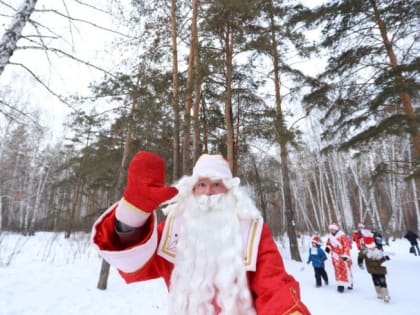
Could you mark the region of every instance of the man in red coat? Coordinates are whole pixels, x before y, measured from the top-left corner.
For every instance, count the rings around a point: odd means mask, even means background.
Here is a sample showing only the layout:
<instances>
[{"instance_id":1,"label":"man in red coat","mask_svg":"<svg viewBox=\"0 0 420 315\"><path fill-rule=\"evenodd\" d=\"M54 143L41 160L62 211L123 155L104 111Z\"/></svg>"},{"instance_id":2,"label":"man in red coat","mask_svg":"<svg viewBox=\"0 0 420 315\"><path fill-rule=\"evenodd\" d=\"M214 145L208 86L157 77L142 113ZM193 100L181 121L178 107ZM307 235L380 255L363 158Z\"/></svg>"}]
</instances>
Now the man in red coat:
<instances>
[{"instance_id":1,"label":"man in red coat","mask_svg":"<svg viewBox=\"0 0 420 315\"><path fill-rule=\"evenodd\" d=\"M352 264L350 249L351 242L347 235L342 231L337 223L333 223L329 225L329 233L326 245L325 251L331 254L331 260L333 264L336 279L337 283L337 288L338 292L343 293L346 286L349 290L353 289Z\"/></svg>"},{"instance_id":2,"label":"man in red coat","mask_svg":"<svg viewBox=\"0 0 420 315\"><path fill-rule=\"evenodd\" d=\"M118 270L127 283L163 277L169 289L169 313L175 315L250 315L311 314L300 299L299 283L285 271L284 264L270 231L250 198L239 186L239 178L233 178L227 162L219 155L202 155L196 164L192 176L184 176L175 187L164 186L165 163L158 155L143 151L136 154L128 169L128 182L123 198L104 213L94 224L92 238L94 244L105 259ZM164 209L167 219L158 225L154 211L161 204L169 205Z\"/></svg>"}]
</instances>

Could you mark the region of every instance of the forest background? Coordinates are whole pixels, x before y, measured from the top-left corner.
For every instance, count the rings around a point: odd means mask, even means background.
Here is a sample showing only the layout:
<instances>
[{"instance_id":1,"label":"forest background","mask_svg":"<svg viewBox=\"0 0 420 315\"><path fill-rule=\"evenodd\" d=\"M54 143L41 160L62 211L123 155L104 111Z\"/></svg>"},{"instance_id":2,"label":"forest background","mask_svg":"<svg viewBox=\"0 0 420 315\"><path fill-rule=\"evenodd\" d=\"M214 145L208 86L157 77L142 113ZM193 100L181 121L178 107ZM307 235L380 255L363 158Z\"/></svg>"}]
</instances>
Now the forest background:
<instances>
[{"instance_id":1,"label":"forest background","mask_svg":"<svg viewBox=\"0 0 420 315\"><path fill-rule=\"evenodd\" d=\"M64 231L67 238L76 231L89 231L95 219L122 195L129 160L140 149L160 154L167 162L167 181L171 184L185 174L190 174L193 163L201 153L221 153L230 161L233 172L250 191L276 237L287 234L293 259L300 260L296 239L302 234L326 233L329 224L335 220L349 234L360 221L389 238L402 236L408 228L420 232L419 179L420 140L419 121L419 1L389 0L346 0L307 2L267 0L156 1L90 0L0 0L0 17L5 30L0 33L0 228L29 235L39 231ZM57 136L51 122L42 121L44 103L52 104L48 111L61 110L67 113L64 130ZM96 79L71 94L63 92L68 85L81 84L88 71L96 72ZM109 36L109 44L100 48L93 42L79 40L87 32L94 36ZM77 54L84 49L96 52L93 58ZM58 80L52 74L73 79L66 82ZM46 100L53 97L56 103Z\"/></svg>"}]
</instances>

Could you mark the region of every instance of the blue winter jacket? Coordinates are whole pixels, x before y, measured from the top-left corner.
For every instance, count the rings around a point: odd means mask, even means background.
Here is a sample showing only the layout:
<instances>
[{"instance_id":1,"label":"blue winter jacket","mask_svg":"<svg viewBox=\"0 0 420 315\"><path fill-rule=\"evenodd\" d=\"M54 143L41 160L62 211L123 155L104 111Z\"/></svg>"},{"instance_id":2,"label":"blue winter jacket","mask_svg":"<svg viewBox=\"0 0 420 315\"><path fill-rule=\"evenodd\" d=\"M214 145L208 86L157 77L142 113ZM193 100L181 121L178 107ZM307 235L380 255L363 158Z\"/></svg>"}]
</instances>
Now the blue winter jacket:
<instances>
[{"instance_id":1,"label":"blue winter jacket","mask_svg":"<svg viewBox=\"0 0 420 315\"><path fill-rule=\"evenodd\" d=\"M324 250L319 247L311 247L309 250L309 256L307 262L312 262L313 267L316 268L325 268L324 261L328 259L325 253Z\"/></svg>"}]
</instances>

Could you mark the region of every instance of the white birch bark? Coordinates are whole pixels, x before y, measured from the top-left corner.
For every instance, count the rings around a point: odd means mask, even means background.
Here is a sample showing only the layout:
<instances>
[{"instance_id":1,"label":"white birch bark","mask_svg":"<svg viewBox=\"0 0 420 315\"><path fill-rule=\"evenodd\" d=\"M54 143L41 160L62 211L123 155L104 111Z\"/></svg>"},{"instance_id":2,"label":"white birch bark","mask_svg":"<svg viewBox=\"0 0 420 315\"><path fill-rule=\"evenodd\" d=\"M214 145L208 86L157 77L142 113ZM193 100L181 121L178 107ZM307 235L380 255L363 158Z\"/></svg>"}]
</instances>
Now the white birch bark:
<instances>
[{"instance_id":1,"label":"white birch bark","mask_svg":"<svg viewBox=\"0 0 420 315\"><path fill-rule=\"evenodd\" d=\"M379 231L383 231L383 226L379 212L380 209L378 208L376 198L375 192L375 188L374 187L370 187L369 198L371 205L371 209L372 213L371 214L373 222L374 225L377 226ZM373 154L369 154L368 158L369 164L369 174L373 174L375 156L374 158Z\"/></svg>"},{"instance_id":2,"label":"white birch bark","mask_svg":"<svg viewBox=\"0 0 420 315\"><path fill-rule=\"evenodd\" d=\"M314 199L313 194L311 190L309 185L307 185L308 189L309 197L311 202L311 206L313 210L314 214L315 221L317 228L318 231L319 229L320 231L321 227L319 219L318 212L322 210L318 202ZM317 191L318 193L318 189L316 189Z\"/></svg>"},{"instance_id":3,"label":"white birch bark","mask_svg":"<svg viewBox=\"0 0 420 315\"><path fill-rule=\"evenodd\" d=\"M327 187L330 197L331 203L331 207L328 208L332 207L338 222L341 224L342 218L340 210L340 206L338 203L339 197L338 199L337 190L337 174L336 174L334 165L337 161L333 161L334 155L330 154L327 161L328 161L329 169L325 173ZM331 216L329 224L330 223L331 223L332 218ZM329 173L331 173L331 177L328 176Z\"/></svg>"},{"instance_id":4,"label":"white birch bark","mask_svg":"<svg viewBox=\"0 0 420 315\"><path fill-rule=\"evenodd\" d=\"M341 202L341 208L343 219L344 217L343 223L343 227L347 227L347 229L351 229L353 225L354 221L353 217L353 213L351 205L349 198L348 179L346 170L347 164L343 159L343 154L336 154L336 163L335 163L337 170L339 182L338 181L338 185Z\"/></svg>"},{"instance_id":5,"label":"white birch bark","mask_svg":"<svg viewBox=\"0 0 420 315\"><path fill-rule=\"evenodd\" d=\"M410 180L413 193L413 201L416 215L417 221L417 231L420 231L420 210L418 200L418 196L417 191L416 182L414 178L413 178Z\"/></svg>"},{"instance_id":6,"label":"white birch bark","mask_svg":"<svg viewBox=\"0 0 420 315\"><path fill-rule=\"evenodd\" d=\"M388 174L388 179L384 186L387 192L388 197L389 201L389 206L391 213L389 220L386 226L386 232L389 233L395 230L398 224L397 211L399 207L397 199L397 184L396 180L394 163L389 163L390 171ZM383 142L381 144L381 152L383 157L386 157L386 160L391 161L397 161L395 153L395 149L394 145L388 145Z\"/></svg>"},{"instance_id":7,"label":"white birch bark","mask_svg":"<svg viewBox=\"0 0 420 315\"><path fill-rule=\"evenodd\" d=\"M291 190L291 194L292 194L295 206L294 208L297 209L296 214L296 219L299 223L299 216L302 216L306 229L306 230L313 231L314 229L313 224L309 218L307 212L310 206L307 201L307 196L305 192L305 187L309 185L304 182L305 178L304 171L302 167L302 171L296 172L295 179L290 182Z\"/></svg>"},{"instance_id":8,"label":"white birch bark","mask_svg":"<svg viewBox=\"0 0 420 315\"><path fill-rule=\"evenodd\" d=\"M374 187L370 183L370 178L366 178L371 175L374 167L373 162L374 156L370 151L367 155L366 159L362 159L364 163L360 162L360 163L355 162L350 164L350 168L359 194L359 209L360 214L359 221L365 223L366 217L368 213L372 221L372 226L379 226L382 231L382 225L379 219L378 209L376 200ZM358 168L358 164L360 167Z\"/></svg>"},{"instance_id":9,"label":"white birch bark","mask_svg":"<svg viewBox=\"0 0 420 315\"><path fill-rule=\"evenodd\" d=\"M26 24L34 10L37 2L37 0L23 0L19 8L14 16L12 21L9 27L5 31L0 41L0 77L3 72L10 59L14 52L17 48L17 43L22 36L23 30Z\"/></svg>"},{"instance_id":10,"label":"white birch bark","mask_svg":"<svg viewBox=\"0 0 420 315\"><path fill-rule=\"evenodd\" d=\"M323 210L320 214L322 227L323 226L327 226L331 223L332 219L331 210L330 204L328 200L328 179L327 174L325 168L326 163L325 159L322 159L322 163L320 163L321 167L319 169L320 187L323 204Z\"/></svg>"},{"instance_id":11,"label":"white birch bark","mask_svg":"<svg viewBox=\"0 0 420 315\"><path fill-rule=\"evenodd\" d=\"M410 180L411 188L413 195L413 202L416 216L417 220L417 231L420 231L420 210L418 193L418 189L416 179L412 178ZM412 158L412 152L409 148L408 150L408 154L409 164L411 164L413 163Z\"/></svg>"}]
</instances>

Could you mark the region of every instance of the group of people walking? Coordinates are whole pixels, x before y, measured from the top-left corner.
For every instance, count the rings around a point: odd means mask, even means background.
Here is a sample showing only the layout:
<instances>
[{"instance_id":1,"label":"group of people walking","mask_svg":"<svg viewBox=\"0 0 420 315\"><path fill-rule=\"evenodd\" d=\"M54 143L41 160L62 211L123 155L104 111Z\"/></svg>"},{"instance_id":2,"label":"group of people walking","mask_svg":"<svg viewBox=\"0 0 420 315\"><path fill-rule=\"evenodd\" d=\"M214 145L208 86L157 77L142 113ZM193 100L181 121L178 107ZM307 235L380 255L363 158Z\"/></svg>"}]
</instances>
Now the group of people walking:
<instances>
[{"instance_id":1,"label":"group of people walking","mask_svg":"<svg viewBox=\"0 0 420 315\"><path fill-rule=\"evenodd\" d=\"M376 293L378 298L383 300L388 303L390 299L386 281L386 267L381 264L390 259L383 250L383 241L379 233L366 229L363 223L358 223L358 230L353 233L351 239L343 232L338 223L333 223L329 225L329 233L326 242L325 251L321 247L321 241L319 236L314 236L311 241L312 245L309 251L307 263L312 262L315 274L316 283L316 287L322 286L322 280L324 280L324 284L328 286L328 276L325 270L325 262L328 258L327 254L330 256L334 270L335 279L337 284L337 292L342 293L346 290L352 290L353 286L352 261L351 257L352 241L354 241L358 250L357 264L362 269L366 269L369 274L371 274Z\"/></svg>"}]
</instances>

